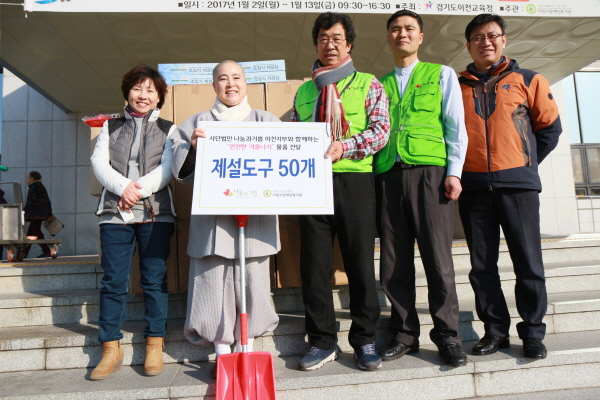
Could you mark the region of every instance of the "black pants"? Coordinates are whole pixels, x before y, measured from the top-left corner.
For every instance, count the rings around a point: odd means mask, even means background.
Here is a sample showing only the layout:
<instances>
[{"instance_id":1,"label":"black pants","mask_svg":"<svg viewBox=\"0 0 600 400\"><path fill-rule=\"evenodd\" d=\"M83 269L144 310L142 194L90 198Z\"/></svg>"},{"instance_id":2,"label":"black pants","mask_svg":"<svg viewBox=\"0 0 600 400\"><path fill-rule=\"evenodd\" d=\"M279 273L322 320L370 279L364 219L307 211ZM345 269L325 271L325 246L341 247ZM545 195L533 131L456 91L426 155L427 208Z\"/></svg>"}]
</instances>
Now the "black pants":
<instances>
[{"instance_id":1,"label":"black pants","mask_svg":"<svg viewBox=\"0 0 600 400\"><path fill-rule=\"evenodd\" d=\"M374 341L380 310L376 289L374 266L375 205L374 179L372 173L333 173L334 202L335 215L301 216L299 220L301 237L301 266L302 288L306 319L306 330L311 345L327 350L333 349L337 341L337 331L331 286L334 237L338 236L345 269L349 283L351 326L349 334L349 342L354 349Z\"/></svg>"},{"instance_id":2,"label":"black pants","mask_svg":"<svg viewBox=\"0 0 600 400\"><path fill-rule=\"evenodd\" d=\"M542 322L547 309L547 296L541 246L539 204L539 193L535 190L504 188L504 189L464 191L459 200L460 215L463 224L470 253L472 269L469 276L476 298L476 308L479 318L485 325L485 333L508 338L511 320L503 292L497 264L499 254L500 226L503 230L516 277L515 293L517 310L523 321L517 324L519 338L544 338L546 325Z\"/></svg>"},{"instance_id":3,"label":"black pants","mask_svg":"<svg viewBox=\"0 0 600 400\"><path fill-rule=\"evenodd\" d=\"M45 239L44 235L41 229L42 223L46 220L40 219L31 219L27 230L26 236L36 236L40 239ZM41 247L43 253L50 254L50 250L49 245L43 244L38 245ZM30 249L32 245L27 245L24 251L24 256L27 257Z\"/></svg>"},{"instance_id":4,"label":"black pants","mask_svg":"<svg viewBox=\"0 0 600 400\"><path fill-rule=\"evenodd\" d=\"M427 279L429 308L434 327L430 332L430 338L439 347L445 343L462 343L462 337L458 332L458 319L459 313L452 256L452 244L454 220L453 202L445 197L444 183L446 175L446 168L437 166L410 166L397 162L390 170L377 176L378 216L381 245L380 277L382 287L392 305L390 329L403 344L412 345L418 340L420 333L420 325L415 304L416 295L415 278L414 248L416 239Z\"/></svg>"}]
</instances>

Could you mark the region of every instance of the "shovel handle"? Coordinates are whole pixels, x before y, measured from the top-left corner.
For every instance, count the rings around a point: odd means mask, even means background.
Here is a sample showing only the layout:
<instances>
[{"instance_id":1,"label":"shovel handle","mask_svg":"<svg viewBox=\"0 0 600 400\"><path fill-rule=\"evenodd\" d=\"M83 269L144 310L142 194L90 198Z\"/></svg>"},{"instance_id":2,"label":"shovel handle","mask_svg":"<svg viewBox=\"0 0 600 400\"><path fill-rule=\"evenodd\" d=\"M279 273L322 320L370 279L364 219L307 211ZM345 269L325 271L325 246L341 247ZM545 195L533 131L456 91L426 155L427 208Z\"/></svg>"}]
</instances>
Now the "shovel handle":
<instances>
[{"instance_id":1,"label":"shovel handle","mask_svg":"<svg viewBox=\"0 0 600 400\"><path fill-rule=\"evenodd\" d=\"M242 352L247 353L248 335L248 317L246 311L246 302L245 262L245 235L244 231L247 224L248 215L236 215L235 217L238 223L239 231L239 242L240 264L240 293L241 297L240 314L240 338L242 346Z\"/></svg>"},{"instance_id":2,"label":"shovel handle","mask_svg":"<svg viewBox=\"0 0 600 400\"><path fill-rule=\"evenodd\" d=\"M240 313L240 337L242 346L246 346L248 343L248 317L247 313Z\"/></svg>"}]
</instances>

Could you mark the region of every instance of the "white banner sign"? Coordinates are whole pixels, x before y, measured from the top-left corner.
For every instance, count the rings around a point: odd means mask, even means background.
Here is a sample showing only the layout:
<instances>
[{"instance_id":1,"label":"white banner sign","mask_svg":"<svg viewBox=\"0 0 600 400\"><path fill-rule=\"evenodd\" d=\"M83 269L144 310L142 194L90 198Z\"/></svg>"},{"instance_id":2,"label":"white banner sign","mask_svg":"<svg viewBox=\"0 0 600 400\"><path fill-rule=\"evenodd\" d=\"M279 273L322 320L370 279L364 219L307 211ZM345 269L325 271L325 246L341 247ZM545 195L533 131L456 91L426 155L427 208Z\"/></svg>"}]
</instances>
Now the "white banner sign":
<instances>
[{"instance_id":1,"label":"white banner sign","mask_svg":"<svg viewBox=\"0 0 600 400\"><path fill-rule=\"evenodd\" d=\"M323 157L330 144L326 123L207 122L199 127L205 129L208 138L198 141L192 209L192 214L228 215L319 214L333 214L333 196L331 160Z\"/></svg>"},{"instance_id":2,"label":"white banner sign","mask_svg":"<svg viewBox=\"0 0 600 400\"><path fill-rule=\"evenodd\" d=\"M40 0L33 2L32 11L73 12L237 12L288 12L317 13L329 11L348 13L368 13L391 14L400 9L408 9L420 14L455 15L476 15L482 13L494 13L506 16L565 17L600 17L600 0L455 0L429 1L425 0L415 1L334 1L268 0L211 0L197 1L163 0Z\"/></svg>"}]
</instances>

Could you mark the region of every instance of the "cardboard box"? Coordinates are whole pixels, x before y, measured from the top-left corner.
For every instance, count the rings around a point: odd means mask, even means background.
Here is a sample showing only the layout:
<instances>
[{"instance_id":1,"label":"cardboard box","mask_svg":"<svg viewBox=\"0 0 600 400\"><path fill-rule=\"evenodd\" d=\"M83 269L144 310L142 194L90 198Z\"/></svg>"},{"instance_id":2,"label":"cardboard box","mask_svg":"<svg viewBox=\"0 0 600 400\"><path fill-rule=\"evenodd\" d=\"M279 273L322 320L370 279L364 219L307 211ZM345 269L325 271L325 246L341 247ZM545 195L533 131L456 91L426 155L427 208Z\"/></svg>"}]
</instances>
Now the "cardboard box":
<instances>
[{"instance_id":1,"label":"cardboard box","mask_svg":"<svg viewBox=\"0 0 600 400\"><path fill-rule=\"evenodd\" d=\"M278 117L282 122L289 122L295 95L298 89L305 81L299 80L290 80L285 82L274 82L266 83L265 86L266 110Z\"/></svg>"},{"instance_id":2,"label":"cardboard box","mask_svg":"<svg viewBox=\"0 0 600 400\"><path fill-rule=\"evenodd\" d=\"M169 121L173 121L173 92L174 88L171 84L167 88L168 91L166 96L165 97L163 105L160 112L160 116L161 118Z\"/></svg>"},{"instance_id":3,"label":"cardboard box","mask_svg":"<svg viewBox=\"0 0 600 400\"><path fill-rule=\"evenodd\" d=\"M181 221L189 222L191 213L192 198L193 186L183 184L176 181L172 181L171 186L173 190L174 202L178 220Z\"/></svg>"},{"instance_id":4,"label":"cardboard box","mask_svg":"<svg viewBox=\"0 0 600 400\"><path fill-rule=\"evenodd\" d=\"M187 75L191 74L206 75L212 75L213 69L219 63L185 63L181 64L158 64L158 69L160 73L164 76L171 75Z\"/></svg>"},{"instance_id":5,"label":"cardboard box","mask_svg":"<svg viewBox=\"0 0 600 400\"><path fill-rule=\"evenodd\" d=\"M294 287L302 287L300 271L300 241L299 216L279 216L281 246L281 250L275 257L275 264L274 268L275 272L275 287L281 288ZM334 272L331 278L332 285L343 285L349 283L344 270L343 261L339 244L336 237L334 244L333 270Z\"/></svg>"},{"instance_id":6,"label":"cardboard box","mask_svg":"<svg viewBox=\"0 0 600 400\"><path fill-rule=\"evenodd\" d=\"M177 215L176 233L177 237L177 245L176 254L177 260L178 292L183 293L187 292L188 286L188 279L190 258L187 253L192 197L192 186L185 185L172 180L171 186L173 190L174 202Z\"/></svg>"},{"instance_id":7,"label":"cardboard box","mask_svg":"<svg viewBox=\"0 0 600 400\"><path fill-rule=\"evenodd\" d=\"M202 84L213 84L213 79L212 75L203 75L191 74L189 75L163 75L168 85L179 85ZM263 71L261 72L249 72L245 74L247 84L270 82L281 82L286 81L286 71Z\"/></svg>"},{"instance_id":8,"label":"cardboard box","mask_svg":"<svg viewBox=\"0 0 600 400\"><path fill-rule=\"evenodd\" d=\"M248 84L262 83L271 82L286 82L286 71L263 71L265 72L260 72L246 73L246 79Z\"/></svg>"},{"instance_id":9,"label":"cardboard box","mask_svg":"<svg viewBox=\"0 0 600 400\"><path fill-rule=\"evenodd\" d=\"M100 197L103 187L99 182L96 177L93 170L92 166L90 164L90 194L93 196ZM97 138L100 133L101 127L90 127L90 158L92 154L97 141Z\"/></svg>"},{"instance_id":10,"label":"cardboard box","mask_svg":"<svg viewBox=\"0 0 600 400\"><path fill-rule=\"evenodd\" d=\"M206 85L175 85L173 102L174 108L174 121L178 126L188 118L200 112L210 110L215 102L216 94L211 84ZM265 93L264 84L252 84L247 86L247 92L249 104L251 108L256 109L265 110Z\"/></svg>"},{"instance_id":11,"label":"cardboard box","mask_svg":"<svg viewBox=\"0 0 600 400\"><path fill-rule=\"evenodd\" d=\"M239 63L244 70L245 74L269 71L285 71L285 60L267 60L265 61L259 61L241 62Z\"/></svg>"},{"instance_id":12,"label":"cardboard box","mask_svg":"<svg viewBox=\"0 0 600 400\"><path fill-rule=\"evenodd\" d=\"M219 63L185 63L181 64L159 64L158 67L159 71L163 76L176 75L208 75L212 76L213 69ZM245 73L272 71L285 71L285 60L267 60L265 61L259 61L239 62Z\"/></svg>"},{"instance_id":13,"label":"cardboard box","mask_svg":"<svg viewBox=\"0 0 600 400\"><path fill-rule=\"evenodd\" d=\"M190 223L189 222L178 222L176 231L177 235L178 245L177 249L178 267L177 274L178 272L178 293L184 293L188 292L190 258L187 253L187 248L189 233L189 229Z\"/></svg>"},{"instance_id":14,"label":"cardboard box","mask_svg":"<svg viewBox=\"0 0 600 400\"><path fill-rule=\"evenodd\" d=\"M212 75L165 75L164 78L168 85L181 85L212 84L213 80Z\"/></svg>"}]
</instances>

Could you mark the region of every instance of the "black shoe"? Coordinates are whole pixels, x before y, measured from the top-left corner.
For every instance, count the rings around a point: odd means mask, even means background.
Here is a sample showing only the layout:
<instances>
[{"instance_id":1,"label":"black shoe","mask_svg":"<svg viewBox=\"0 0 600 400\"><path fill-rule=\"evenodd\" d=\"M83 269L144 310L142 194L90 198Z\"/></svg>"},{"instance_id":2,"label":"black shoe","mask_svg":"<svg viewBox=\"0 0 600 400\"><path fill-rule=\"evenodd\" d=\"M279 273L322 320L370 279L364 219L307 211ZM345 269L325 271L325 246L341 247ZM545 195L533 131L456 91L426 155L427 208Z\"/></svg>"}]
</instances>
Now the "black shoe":
<instances>
[{"instance_id":1,"label":"black shoe","mask_svg":"<svg viewBox=\"0 0 600 400\"><path fill-rule=\"evenodd\" d=\"M474 355L488 355L497 352L499 348L507 348L511 345L508 337L502 337L491 335L485 334L473 348L471 353Z\"/></svg>"},{"instance_id":2,"label":"black shoe","mask_svg":"<svg viewBox=\"0 0 600 400\"><path fill-rule=\"evenodd\" d=\"M547 356L547 350L541 339L533 338L524 338L523 341L523 350L525 358L540 359L545 359Z\"/></svg>"},{"instance_id":3,"label":"black shoe","mask_svg":"<svg viewBox=\"0 0 600 400\"><path fill-rule=\"evenodd\" d=\"M37 258L44 258L51 257L51 254L47 253L45 253L45 252L41 254L36 257Z\"/></svg>"},{"instance_id":4,"label":"black shoe","mask_svg":"<svg viewBox=\"0 0 600 400\"><path fill-rule=\"evenodd\" d=\"M467 355L462 349L461 345L456 343L445 343L439 349L439 353L443 359L446 365L455 366L463 366L467 364Z\"/></svg>"},{"instance_id":5,"label":"black shoe","mask_svg":"<svg viewBox=\"0 0 600 400\"><path fill-rule=\"evenodd\" d=\"M415 353L419 351L419 345L418 340L411 346L405 344L393 338L389 345L381 349L379 353L383 361L388 361L398 359L407 354Z\"/></svg>"}]
</instances>

